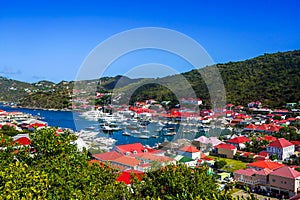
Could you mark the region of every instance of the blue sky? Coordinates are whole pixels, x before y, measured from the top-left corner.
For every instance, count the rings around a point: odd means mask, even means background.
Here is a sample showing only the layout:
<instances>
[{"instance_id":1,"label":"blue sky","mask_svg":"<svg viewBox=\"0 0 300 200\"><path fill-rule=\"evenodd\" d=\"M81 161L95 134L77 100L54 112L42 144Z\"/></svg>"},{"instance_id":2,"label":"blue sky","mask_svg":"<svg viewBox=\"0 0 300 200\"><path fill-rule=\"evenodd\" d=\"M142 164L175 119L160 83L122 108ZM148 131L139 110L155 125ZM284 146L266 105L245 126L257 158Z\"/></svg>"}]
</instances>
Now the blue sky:
<instances>
[{"instance_id":1,"label":"blue sky","mask_svg":"<svg viewBox=\"0 0 300 200\"><path fill-rule=\"evenodd\" d=\"M30 82L34 82L45 79L57 82L64 80L74 80L79 69L86 56L100 43L113 35L130 29L144 27L162 27L178 31L196 40L208 53L216 63L244 60L266 53L300 49L300 17L299 13L300 1L255 0L249 1L244 0L234 1L201 0L197 1L161 0L146 1L142 0L114 1L36 1L30 0L26 1L0 0L0 76ZM105 75L124 74L133 67L147 63L158 63L170 66L179 72L188 71L193 68L186 61L166 52L148 50L124 56L111 65Z\"/></svg>"}]
</instances>

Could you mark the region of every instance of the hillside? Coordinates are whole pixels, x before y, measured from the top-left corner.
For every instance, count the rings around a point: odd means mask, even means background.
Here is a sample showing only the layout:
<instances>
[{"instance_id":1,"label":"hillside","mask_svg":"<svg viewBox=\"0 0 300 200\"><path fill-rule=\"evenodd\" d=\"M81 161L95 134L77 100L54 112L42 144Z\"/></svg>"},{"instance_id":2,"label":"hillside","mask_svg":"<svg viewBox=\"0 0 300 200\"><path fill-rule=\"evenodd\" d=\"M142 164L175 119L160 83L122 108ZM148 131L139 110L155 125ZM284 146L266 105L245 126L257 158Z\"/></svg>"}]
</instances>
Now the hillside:
<instances>
[{"instance_id":1,"label":"hillside","mask_svg":"<svg viewBox=\"0 0 300 200\"><path fill-rule=\"evenodd\" d=\"M243 61L237 62L231 62L217 65L223 80L226 91L227 102L244 105L252 101L258 100L262 102L265 106L276 107L284 106L286 102L298 102L300 95L300 50L280 53L267 54ZM156 79L131 79L125 76L107 77L103 77L99 80L91 80L76 82L76 88L88 92L89 96L93 96L95 91L102 92L112 91L123 94L123 98L118 98L122 101L126 103L149 98L153 98L160 101L165 100L171 100L175 103L177 97L173 94L180 94L177 98L185 97L189 97L189 86L192 86L193 90L197 96L203 99L206 104L210 104L209 99L209 93L206 85L199 72L204 72L209 71L210 67L206 67L199 70L194 70L180 74ZM0 101L9 101L16 102L21 106L43 108L53 108L60 109L70 107L70 100L74 82L69 82L63 81L57 84L47 81L42 81L31 84L0 77Z\"/></svg>"},{"instance_id":2,"label":"hillside","mask_svg":"<svg viewBox=\"0 0 300 200\"><path fill-rule=\"evenodd\" d=\"M0 76L0 101L8 101L15 102L19 99L31 92L31 91L36 89L37 88L29 83L14 80L3 77Z\"/></svg>"},{"instance_id":3,"label":"hillside","mask_svg":"<svg viewBox=\"0 0 300 200\"><path fill-rule=\"evenodd\" d=\"M231 62L224 64L217 64L217 66L223 79L226 90L227 102L244 105L252 101L257 100L261 101L265 106L278 107L283 105L287 102L298 102L300 95L300 50L282 53L267 54L251 59L238 62ZM144 82L139 86L130 85L118 92L131 93L132 88L138 88L139 92L136 92L133 98L136 99L155 98L162 99L167 99L174 98L174 95L168 89L157 84L151 84L151 80L148 84ZM207 67L199 70L193 70L182 74L189 82L198 96L208 103L209 99L209 94L205 83L199 72L199 71L208 69ZM176 94L180 94L184 95L189 86L179 81L181 75L175 75L155 80L155 82L170 85L175 89Z\"/></svg>"}]
</instances>

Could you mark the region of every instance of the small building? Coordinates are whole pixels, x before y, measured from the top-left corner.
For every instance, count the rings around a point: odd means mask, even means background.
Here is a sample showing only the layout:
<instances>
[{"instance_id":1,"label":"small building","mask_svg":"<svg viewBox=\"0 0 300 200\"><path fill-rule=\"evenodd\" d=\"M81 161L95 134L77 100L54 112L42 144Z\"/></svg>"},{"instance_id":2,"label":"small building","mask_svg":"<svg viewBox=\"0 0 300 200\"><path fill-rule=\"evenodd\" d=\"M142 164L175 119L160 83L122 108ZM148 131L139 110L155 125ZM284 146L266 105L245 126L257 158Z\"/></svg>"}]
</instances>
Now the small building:
<instances>
[{"instance_id":1,"label":"small building","mask_svg":"<svg viewBox=\"0 0 300 200\"><path fill-rule=\"evenodd\" d=\"M142 161L139 160L133 157L127 156L122 156L120 157L115 159L110 162L114 165L116 165L122 167L126 169L138 170L137 169L139 165L140 165Z\"/></svg>"},{"instance_id":2,"label":"small building","mask_svg":"<svg viewBox=\"0 0 300 200\"><path fill-rule=\"evenodd\" d=\"M290 142L287 140L283 138L280 138L275 141L267 145L266 148L267 152L271 155L276 155L279 160L284 160L294 154L295 150L295 145Z\"/></svg>"},{"instance_id":3,"label":"small building","mask_svg":"<svg viewBox=\"0 0 300 200\"><path fill-rule=\"evenodd\" d=\"M178 154L192 159L195 160L200 159L200 151L196 148L195 147L190 145L191 146L185 146L178 150Z\"/></svg>"},{"instance_id":4,"label":"small building","mask_svg":"<svg viewBox=\"0 0 300 200\"><path fill-rule=\"evenodd\" d=\"M245 144L246 142L250 142L252 141L248 138L244 136L239 136L237 137L236 137L226 141L226 143L230 144L234 146L238 149L242 149L245 148Z\"/></svg>"},{"instance_id":5,"label":"small building","mask_svg":"<svg viewBox=\"0 0 300 200\"><path fill-rule=\"evenodd\" d=\"M230 144L226 144L222 143L220 144L215 146L214 148L214 152L219 155L222 156L226 157L227 158L233 158L237 151L237 148L234 146Z\"/></svg>"}]
</instances>

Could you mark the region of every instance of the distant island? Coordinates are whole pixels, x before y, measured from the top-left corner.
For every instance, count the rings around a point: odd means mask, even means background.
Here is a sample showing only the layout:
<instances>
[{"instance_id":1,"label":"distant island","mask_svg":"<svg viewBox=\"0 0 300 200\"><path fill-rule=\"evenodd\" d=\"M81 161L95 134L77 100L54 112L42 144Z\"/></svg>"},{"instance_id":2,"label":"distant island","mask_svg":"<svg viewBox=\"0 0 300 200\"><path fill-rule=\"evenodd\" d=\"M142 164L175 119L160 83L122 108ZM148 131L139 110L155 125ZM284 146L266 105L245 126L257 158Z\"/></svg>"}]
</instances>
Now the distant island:
<instances>
[{"instance_id":1,"label":"distant island","mask_svg":"<svg viewBox=\"0 0 300 200\"><path fill-rule=\"evenodd\" d=\"M231 62L216 65L220 71L226 90L226 95L227 101L236 105L245 105L252 101L260 101L265 105L271 107L283 107L287 103L298 102L300 94L300 49L295 51L281 52L271 54L267 54L243 61L235 62ZM57 84L49 81L41 81L32 84L0 77L0 101L5 102L11 102L15 105L22 107L49 109L73 109L72 104L74 81L63 81ZM161 101L168 100L176 102L178 101L173 93L167 88L154 84L148 84L146 79L133 79L122 76L114 77L103 77L98 80L87 80L90 88L96 88L95 91L101 94L106 94L117 91L121 93L125 93L137 84L141 85L132 97L132 102L138 99L143 100L152 98ZM201 98L206 104L210 104L209 99L209 94L205 83L197 69L180 74L187 79L194 90L198 98ZM177 75L160 78L160 81L176 84ZM108 102L97 98L88 100L90 104L103 104ZM178 93L187 89L178 85ZM107 100L110 97L104 96Z\"/></svg>"}]
</instances>

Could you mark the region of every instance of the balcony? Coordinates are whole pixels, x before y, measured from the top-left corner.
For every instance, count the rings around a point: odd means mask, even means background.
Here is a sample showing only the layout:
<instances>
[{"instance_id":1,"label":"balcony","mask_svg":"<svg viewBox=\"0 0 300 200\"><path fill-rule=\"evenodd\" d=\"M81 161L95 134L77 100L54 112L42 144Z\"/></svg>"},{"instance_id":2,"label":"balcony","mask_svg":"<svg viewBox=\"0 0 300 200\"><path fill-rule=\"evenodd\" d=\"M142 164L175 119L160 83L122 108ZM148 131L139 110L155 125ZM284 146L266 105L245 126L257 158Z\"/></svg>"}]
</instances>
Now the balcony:
<instances>
[{"instance_id":1,"label":"balcony","mask_svg":"<svg viewBox=\"0 0 300 200\"><path fill-rule=\"evenodd\" d=\"M248 180L240 178L236 180L245 184L252 184L250 185L262 184L262 182L258 180Z\"/></svg>"}]
</instances>

